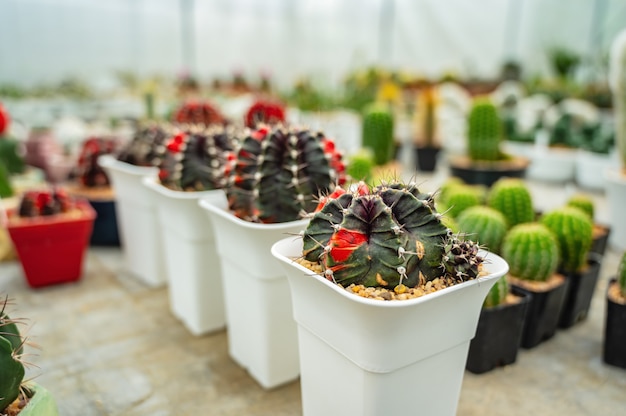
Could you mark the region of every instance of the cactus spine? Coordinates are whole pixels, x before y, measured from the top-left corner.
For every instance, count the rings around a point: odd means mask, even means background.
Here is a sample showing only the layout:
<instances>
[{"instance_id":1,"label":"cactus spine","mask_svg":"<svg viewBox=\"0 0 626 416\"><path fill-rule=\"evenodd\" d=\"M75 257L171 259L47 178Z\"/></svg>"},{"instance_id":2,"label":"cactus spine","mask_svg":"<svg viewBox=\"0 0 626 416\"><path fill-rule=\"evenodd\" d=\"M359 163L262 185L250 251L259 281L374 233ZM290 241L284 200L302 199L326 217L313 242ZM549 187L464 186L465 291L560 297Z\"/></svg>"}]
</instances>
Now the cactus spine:
<instances>
[{"instance_id":1,"label":"cactus spine","mask_svg":"<svg viewBox=\"0 0 626 416\"><path fill-rule=\"evenodd\" d=\"M505 276L497 280L495 284L490 290L487 295L485 300L483 306L488 308L497 306L504 303L508 294L509 290L509 286Z\"/></svg>"},{"instance_id":2,"label":"cactus spine","mask_svg":"<svg viewBox=\"0 0 626 416\"><path fill-rule=\"evenodd\" d=\"M535 281L546 281L555 273L558 266L559 258L559 248L555 236L545 225L534 222L521 224L515 226L509 230L504 239L502 246L502 256L508 262L510 269L510 274L519 279Z\"/></svg>"},{"instance_id":3,"label":"cactus spine","mask_svg":"<svg viewBox=\"0 0 626 416\"><path fill-rule=\"evenodd\" d=\"M502 133L502 128L500 119L495 105L487 98L476 98L473 104L469 116L468 125L469 155L470 159L480 161L496 161L502 159L502 154L499 149Z\"/></svg>"},{"instance_id":4,"label":"cactus spine","mask_svg":"<svg viewBox=\"0 0 626 416\"><path fill-rule=\"evenodd\" d=\"M501 245L508 228L506 220L501 212L486 206L475 206L469 208L460 214L457 220L461 232L470 236L488 250L495 253L499 253Z\"/></svg>"},{"instance_id":5,"label":"cactus spine","mask_svg":"<svg viewBox=\"0 0 626 416\"><path fill-rule=\"evenodd\" d=\"M376 165L381 165L385 164L394 159L394 139L393 135L394 127L393 117L391 112L384 104L376 103L366 107L363 119L363 124L362 139L363 147L370 148L374 152Z\"/></svg>"},{"instance_id":6,"label":"cactus spine","mask_svg":"<svg viewBox=\"0 0 626 416\"><path fill-rule=\"evenodd\" d=\"M314 133L305 129L288 129L279 127L272 129L262 127L251 132L243 140L238 150L226 190L230 208L238 217L249 221L267 223L285 222L300 219L303 212L312 212L316 205L316 197L329 192L334 186L345 182L345 168L341 154L335 148L334 142L320 133Z\"/></svg>"},{"instance_id":7,"label":"cactus spine","mask_svg":"<svg viewBox=\"0 0 626 416\"><path fill-rule=\"evenodd\" d=\"M587 215L578 208L565 206L547 213L542 217L541 222L549 228L556 237L559 245L561 259L560 263L560 267L564 272L573 273L580 271L586 265L587 259L587 255L591 247L593 224Z\"/></svg>"},{"instance_id":8,"label":"cactus spine","mask_svg":"<svg viewBox=\"0 0 626 416\"><path fill-rule=\"evenodd\" d=\"M618 268L618 272L617 279L620 290L621 293L623 297L626 297L626 252L624 252L621 258Z\"/></svg>"},{"instance_id":9,"label":"cactus spine","mask_svg":"<svg viewBox=\"0 0 626 416\"><path fill-rule=\"evenodd\" d=\"M584 194L575 194L568 199L566 205L571 206L578 208L587 214L592 221L593 221L595 213L594 210L595 206L593 200L588 196Z\"/></svg>"},{"instance_id":10,"label":"cactus spine","mask_svg":"<svg viewBox=\"0 0 626 416\"><path fill-rule=\"evenodd\" d=\"M9 300L5 298L0 309L0 367L3 371L0 371L0 414L19 396L25 373L24 365L21 360L25 340L21 335L17 325L18 321L10 318L7 314L5 310Z\"/></svg>"},{"instance_id":11,"label":"cactus spine","mask_svg":"<svg viewBox=\"0 0 626 416\"><path fill-rule=\"evenodd\" d=\"M531 195L523 180L514 178L504 178L498 180L492 187L487 196L487 205L503 213L507 221L509 228L519 224L533 221L535 217Z\"/></svg>"},{"instance_id":12,"label":"cactus spine","mask_svg":"<svg viewBox=\"0 0 626 416\"><path fill-rule=\"evenodd\" d=\"M312 217L304 233L304 254L307 260L318 263L322 266L326 278L345 287L353 283L371 287L381 287L393 289L401 285L412 287L445 275L460 281L468 280L477 277L482 259L478 254L478 247L470 241L460 241L440 222L440 216L434 208L432 195L420 193L416 186L393 183L371 189L362 183L354 193L348 193L340 189L324 200L319 209Z\"/></svg>"},{"instance_id":13,"label":"cactus spine","mask_svg":"<svg viewBox=\"0 0 626 416\"><path fill-rule=\"evenodd\" d=\"M616 117L616 145L622 161L622 168L626 168L626 30L622 30L618 35L612 45L610 52L609 81L613 99L614 113Z\"/></svg>"}]
</instances>

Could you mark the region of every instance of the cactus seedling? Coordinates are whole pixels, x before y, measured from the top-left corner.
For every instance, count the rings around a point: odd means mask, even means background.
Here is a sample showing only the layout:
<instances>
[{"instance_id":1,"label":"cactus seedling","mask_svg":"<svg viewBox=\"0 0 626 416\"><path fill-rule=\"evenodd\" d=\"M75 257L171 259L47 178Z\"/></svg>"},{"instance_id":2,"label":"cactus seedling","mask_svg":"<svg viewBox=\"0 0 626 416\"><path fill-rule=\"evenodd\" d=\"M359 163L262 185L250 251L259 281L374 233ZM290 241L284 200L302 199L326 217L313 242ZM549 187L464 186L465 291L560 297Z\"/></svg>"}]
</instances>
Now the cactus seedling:
<instances>
[{"instance_id":1,"label":"cactus seedling","mask_svg":"<svg viewBox=\"0 0 626 416\"><path fill-rule=\"evenodd\" d=\"M507 296L509 292L509 286L505 276L497 280L495 284L490 290L487 295L483 305L484 307L489 308L497 306L503 304L506 300Z\"/></svg>"},{"instance_id":2,"label":"cactus seedling","mask_svg":"<svg viewBox=\"0 0 626 416\"><path fill-rule=\"evenodd\" d=\"M481 161L495 161L500 160L504 157L500 150L500 143L502 135L502 128L497 109L493 103L487 98L476 98L469 114L468 126L469 156L472 160Z\"/></svg>"},{"instance_id":3,"label":"cactus seedling","mask_svg":"<svg viewBox=\"0 0 626 416\"><path fill-rule=\"evenodd\" d=\"M580 271L587 263L587 255L591 247L593 225L589 217L584 212L577 208L566 206L547 213L542 217L541 222L554 233L558 242L561 256L560 267L564 272L573 273Z\"/></svg>"},{"instance_id":4,"label":"cactus seedling","mask_svg":"<svg viewBox=\"0 0 626 416\"><path fill-rule=\"evenodd\" d=\"M186 124L196 124L205 126L216 125L220 125L224 123L224 118L216 108L211 103L207 102L188 101L182 104L175 112L172 119L177 123Z\"/></svg>"},{"instance_id":5,"label":"cactus seedling","mask_svg":"<svg viewBox=\"0 0 626 416\"><path fill-rule=\"evenodd\" d=\"M554 235L547 227L540 223L532 222L528 223L518 224L509 230L504 239L502 246L502 256L508 262L510 269L510 274L519 279L534 281L547 281L556 271L559 261L559 249L558 244Z\"/></svg>"},{"instance_id":6,"label":"cactus seedling","mask_svg":"<svg viewBox=\"0 0 626 416\"><path fill-rule=\"evenodd\" d=\"M514 178L503 178L494 183L487 196L487 205L503 213L507 221L509 227L519 224L533 221L535 216L533 208L531 195L523 180Z\"/></svg>"},{"instance_id":7,"label":"cactus seedling","mask_svg":"<svg viewBox=\"0 0 626 416\"><path fill-rule=\"evenodd\" d=\"M454 236L440 221L440 214L435 210L432 195L421 193L416 186L393 183L371 189L362 183L353 194L339 189L322 201L318 210L312 217L303 235L303 254L307 260L321 265L325 278L346 287L352 284L361 284L368 287L381 287L394 290L400 287L414 287L442 276L452 277L456 282L477 278L483 258L478 255L478 246L470 241L464 241Z\"/></svg>"},{"instance_id":8,"label":"cactus seedling","mask_svg":"<svg viewBox=\"0 0 626 416\"><path fill-rule=\"evenodd\" d=\"M261 124L274 125L284 123L285 119L285 111L284 107L281 103L267 100L258 100L248 110L245 116L245 123L248 128L255 128Z\"/></svg>"},{"instance_id":9,"label":"cactus seedling","mask_svg":"<svg viewBox=\"0 0 626 416\"><path fill-rule=\"evenodd\" d=\"M566 203L566 205L571 206L578 208L587 214L592 221L593 221L595 213L594 212L594 208L595 208L593 200L589 196L585 194L580 193L571 196Z\"/></svg>"},{"instance_id":10,"label":"cactus seedling","mask_svg":"<svg viewBox=\"0 0 626 416\"><path fill-rule=\"evenodd\" d=\"M500 252L501 245L508 228L506 220L501 212L486 206L475 206L469 208L461 213L457 219L458 224L461 232L470 236L491 252L498 253Z\"/></svg>"},{"instance_id":11,"label":"cactus seedling","mask_svg":"<svg viewBox=\"0 0 626 416\"><path fill-rule=\"evenodd\" d=\"M393 135L394 127L394 122L392 114L384 104L376 103L366 107L363 119L362 142L364 147L370 148L374 152L376 165L381 165L385 164L394 159L394 154L395 144Z\"/></svg>"},{"instance_id":12,"label":"cactus seedling","mask_svg":"<svg viewBox=\"0 0 626 416\"><path fill-rule=\"evenodd\" d=\"M273 223L292 221L301 218L301 213L313 211L317 203L315 198L326 193L336 185L345 183L345 168L341 153L336 150L334 142L322 133L315 133L306 129L276 127L272 129L265 126L250 132L243 140L238 150L226 190L230 208L238 217L252 222Z\"/></svg>"}]
</instances>

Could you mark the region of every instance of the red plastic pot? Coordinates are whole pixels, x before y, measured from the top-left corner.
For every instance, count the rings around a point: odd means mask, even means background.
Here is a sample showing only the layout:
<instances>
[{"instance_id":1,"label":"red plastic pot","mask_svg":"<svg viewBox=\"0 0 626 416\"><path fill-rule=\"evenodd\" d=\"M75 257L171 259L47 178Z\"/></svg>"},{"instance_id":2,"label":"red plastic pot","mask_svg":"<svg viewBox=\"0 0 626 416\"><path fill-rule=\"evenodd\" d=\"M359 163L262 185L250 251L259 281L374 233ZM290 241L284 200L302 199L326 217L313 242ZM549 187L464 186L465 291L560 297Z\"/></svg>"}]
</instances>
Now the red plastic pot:
<instances>
[{"instance_id":1,"label":"red plastic pot","mask_svg":"<svg viewBox=\"0 0 626 416\"><path fill-rule=\"evenodd\" d=\"M33 288L79 280L82 275L83 261L85 252L91 235L96 214L94 210L88 202L83 200L76 200L76 207L80 211L79 215L58 214L52 216L28 218L22 218L17 222L10 218L15 215L14 211L9 213L8 230L21 263L28 284Z\"/></svg>"}]
</instances>

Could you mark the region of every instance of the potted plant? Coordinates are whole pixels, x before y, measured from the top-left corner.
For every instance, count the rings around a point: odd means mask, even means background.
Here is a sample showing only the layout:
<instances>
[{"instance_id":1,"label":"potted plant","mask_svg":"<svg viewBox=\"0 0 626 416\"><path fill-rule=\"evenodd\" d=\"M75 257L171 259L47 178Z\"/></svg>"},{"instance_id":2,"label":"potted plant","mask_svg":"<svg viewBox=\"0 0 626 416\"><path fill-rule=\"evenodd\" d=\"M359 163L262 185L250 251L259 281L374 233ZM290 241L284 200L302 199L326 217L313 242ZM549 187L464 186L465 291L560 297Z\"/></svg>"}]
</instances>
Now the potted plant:
<instances>
[{"instance_id":1,"label":"potted plant","mask_svg":"<svg viewBox=\"0 0 626 416\"><path fill-rule=\"evenodd\" d=\"M23 324L23 320L12 318L8 315L9 298L5 297L0 303L0 367L2 371L0 375L0 414L14 416L58 416L58 410L54 398L46 388L32 381L25 380L26 368L27 364L25 360L27 355L24 351L30 344L28 338L22 335L19 326Z\"/></svg>"},{"instance_id":2,"label":"potted plant","mask_svg":"<svg viewBox=\"0 0 626 416\"><path fill-rule=\"evenodd\" d=\"M203 197L200 202L212 223L222 270L228 328L229 355L240 365L264 388L271 388L296 379L300 372L296 330L287 280L277 261L270 254L271 244L286 235L297 233L304 228L308 220L301 215L315 208L318 196L329 191L337 183L343 183L345 169L341 155L335 148L334 142L320 133L314 133L306 129L262 126L257 129L249 131L238 149L225 191L228 201L228 210Z\"/></svg>"},{"instance_id":3,"label":"potted plant","mask_svg":"<svg viewBox=\"0 0 626 416\"><path fill-rule=\"evenodd\" d=\"M424 172L432 172L436 169L438 155L441 149L440 133L438 127L439 124L437 119L438 101L436 85L428 84L422 88L418 94L418 100L415 113L416 119L415 153L417 161L417 169Z\"/></svg>"},{"instance_id":4,"label":"potted plant","mask_svg":"<svg viewBox=\"0 0 626 416\"><path fill-rule=\"evenodd\" d=\"M424 414L455 415L457 407L469 344L475 332L481 306L490 287L506 273L507 265L500 257L480 250L473 242L457 238L441 223L431 195L422 193L414 186L393 183L372 189L362 185L352 193L339 190L324 199L300 238L288 237L274 244L271 250L288 274L300 345L302 402L304 415L330 414L353 415L362 414L392 414L397 416L415 414L416 407L391 397L410 397ZM327 395L328 385L342 386L342 395Z\"/></svg>"},{"instance_id":5,"label":"potted plant","mask_svg":"<svg viewBox=\"0 0 626 416\"><path fill-rule=\"evenodd\" d=\"M170 136L165 126L154 124L139 128L133 137L121 150L118 155L103 155L99 157L98 164L103 167L111 182L115 194L116 206L116 215L125 262L125 269L150 287L160 287L166 283L165 266L161 243L160 229L153 194L141 183L144 177L157 177L158 167L165 151L165 140Z\"/></svg>"},{"instance_id":6,"label":"potted plant","mask_svg":"<svg viewBox=\"0 0 626 416\"><path fill-rule=\"evenodd\" d=\"M603 361L608 364L626 369L626 331L623 329L626 328L626 251L621 257L616 277L611 279L607 288L606 301L606 310L605 325L603 339Z\"/></svg>"},{"instance_id":7,"label":"potted plant","mask_svg":"<svg viewBox=\"0 0 626 416\"><path fill-rule=\"evenodd\" d=\"M522 223L512 227L505 236L502 247L502 256L510 265L509 282L518 293L527 294L531 296L522 334L521 347L526 348L532 348L553 337L556 332L559 320L567 294L567 286L569 282L564 276L557 273L557 269L559 262L559 248L555 235L544 225L536 222Z\"/></svg>"},{"instance_id":8,"label":"potted plant","mask_svg":"<svg viewBox=\"0 0 626 416\"><path fill-rule=\"evenodd\" d=\"M592 238L592 244L589 252L594 253L601 256L604 255L609 238L611 229L609 225L600 224L594 221L595 217L595 204L593 200L589 195L582 193L577 193L570 196L566 202L566 205L575 207L580 209L587 214L593 223Z\"/></svg>"},{"instance_id":9,"label":"potted plant","mask_svg":"<svg viewBox=\"0 0 626 416\"><path fill-rule=\"evenodd\" d=\"M551 211L543 215L540 221L553 232L556 237L559 246L560 258L558 269L561 274L565 275L569 282L566 298L559 321L559 327L568 328L580 321L586 319L597 282L600 268L600 261L588 255L592 242L592 223L589 217L579 209L571 206L565 206Z\"/></svg>"},{"instance_id":10,"label":"potted plant","mask_svg":"<svg viewBox=\"0 0 626 416\"><path fill-rule=\"evenodd\" d=\"M51 190L29 191L23 193L18 210L8 210L7 229L17 253L28 284L34 288L55 284L77 281L83 276L83 260L92 230L96 214L87 201L68 197L63 189L55 188Z\"/></svg>"},{"instance_id":11,"label":"potted plant","mask_svg":"<svg viewBox=\"0 0 626 416\"><path fill-rule=\"evenodd\" d=\"M524 157L511 156L502 152L499 147L502 140L502 123L496 108L488 97L479 97L474 100L468 119L468 129L467 133L468 143L468 155L451 157L450 166L452 175L459 177L469 184L482 184L489 187L498 179L502 177L523 177L529 162Z\"/></svg>"},{"instance_id":12,"label":"potted plant","mask_svg":"<svg viewBox=\"0 0 626 416\"><path fill-rule=\"evenodd\" d=\"M218 208L225 209L227 204L223 188L226 183L226 171L229 157L236 144L232 130L221 127L202 128L197 126L176 132L168 141L158 177L149 176L143 179L144 185L153 192L163 244L163 253L166 267L170 308L173 314L180 319L192 334L199 335L221 329L226 325L226 320L223 296L220 260L216 247L216 240L221 237L214 232L204 211L198 204L200 198L210 199Z\"/></svg>"}]
</instances>

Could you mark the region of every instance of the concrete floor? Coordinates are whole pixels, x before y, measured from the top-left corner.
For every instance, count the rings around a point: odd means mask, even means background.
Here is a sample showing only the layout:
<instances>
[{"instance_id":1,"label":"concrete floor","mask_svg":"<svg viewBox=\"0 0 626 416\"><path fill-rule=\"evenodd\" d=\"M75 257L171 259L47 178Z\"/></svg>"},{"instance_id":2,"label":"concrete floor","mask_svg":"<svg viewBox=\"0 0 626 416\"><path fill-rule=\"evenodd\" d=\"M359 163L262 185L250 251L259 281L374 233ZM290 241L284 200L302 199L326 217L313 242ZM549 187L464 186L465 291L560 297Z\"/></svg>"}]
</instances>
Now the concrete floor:
<instances>
[{"instance_id":1,"label":"concrete floor","mask_svg":"<svg viewBox=\"0 0 626 416\"><path fill-rule=\"evenodd\" d=\"M78 283L33 290L26 286L19 264L15 261L0 264L0 293L8 293L17 303L16 315L28 317L32 324L29 336L41 347L31 359L38 367L28 371L56 397L61 416L123 415L128 416L202 415L217 416L296 416L301 414L299 382L295 382L266 392L228 357L226 331L200 337L193 336L170 314L166 289L149 289L122 271L121 250L116 248L91 248L88 253L84 278ZM598 415L626 415L626 371L605 365L601 359L605 306L604 298L607 281L616 272L619 253L609 250L603 259L600 278L588 319L572 328L559 331L554 338L531 350L520 350L516 364L481 375L465 374L458 411L459 416ZM560 185L530 184L537 208L544 210L561 203L573 187ZM608 217L603 194L594 194L598 206L599 222L606 221ZM426 181L426 189L437 186L446 173L417 178Z\"/></svg>"}]
</instances>

